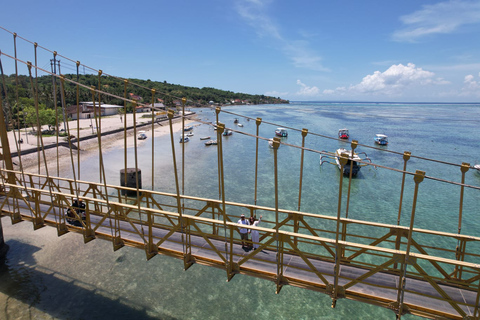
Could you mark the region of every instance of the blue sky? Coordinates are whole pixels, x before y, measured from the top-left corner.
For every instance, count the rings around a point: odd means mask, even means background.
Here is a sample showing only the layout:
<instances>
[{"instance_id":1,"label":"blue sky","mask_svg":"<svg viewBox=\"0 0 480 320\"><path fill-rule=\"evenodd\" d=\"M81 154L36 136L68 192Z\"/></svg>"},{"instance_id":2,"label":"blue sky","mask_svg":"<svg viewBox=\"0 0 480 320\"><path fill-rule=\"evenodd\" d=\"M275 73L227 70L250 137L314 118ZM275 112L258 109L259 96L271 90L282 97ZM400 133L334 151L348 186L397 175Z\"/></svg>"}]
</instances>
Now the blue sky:
<instances>
[{"instance_id":1,"label":"blue sky","mask_svg":"<svg viewBox=\"0 0 480 320\"><path fill-rule=\"evenodd\" d=\"M185 0L91 1L51 0L35 1L18 0L3 2L1 6L0 26L44 47L83 64L119 77L148 79L197 87L211 87L238 92L271 95L293 100L336 100L430 102L480 102L480 1L461 0L441 1L404 0L400 1L342 0L336 1L300 0L296 1L276 0ZM0 29L0 51L13 55L12 35ZM18 55L20 59L34 61L32 45L19 44ZM51 56L40 53L38 65L49 70ZM62 73L74 72L74 64L64 60ZM14 73L12 65L2 56L5 73Z\"/></svg>"}]
</instances>

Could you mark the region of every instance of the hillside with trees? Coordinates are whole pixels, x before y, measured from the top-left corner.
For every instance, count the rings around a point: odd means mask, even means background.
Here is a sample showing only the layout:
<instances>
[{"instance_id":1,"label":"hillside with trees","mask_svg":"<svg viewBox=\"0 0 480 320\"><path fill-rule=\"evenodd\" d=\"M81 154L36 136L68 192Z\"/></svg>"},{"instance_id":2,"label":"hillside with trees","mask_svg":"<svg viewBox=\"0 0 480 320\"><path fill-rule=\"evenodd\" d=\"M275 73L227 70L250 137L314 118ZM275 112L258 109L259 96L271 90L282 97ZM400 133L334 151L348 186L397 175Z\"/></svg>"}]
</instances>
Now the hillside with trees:
<instances>
[{"instance_id":1,"label":"hillside with trees","mask_svg":"<svg viewBox=\"0 0 480 320\"><path fill-rule=\"evenodd\" d=\"M78 85L78 102L98 100L104 104L125 105L124 101L117 97L122 97L126 94L128 99L135 100L140 104L152 104L152 89L155 89L154 103L163 103L166 107L175 108L183 97L187 98L187 107L201 107L213 104L218 105L245 104L288 104L290 101L275 97L232 92L208 87L199 88L184 86L170 83L138 79L127 79L128 81L110 76L101 76L89 74L79 76L70 74L64 76L87 87L98 89L106 94L92 94L92 90ZM35 101L34 96L38 96L39 114L42 124L55 124L55 101L58 108L62 108L62 98L65 102L64 107L72 106L77 104L77 85L68 81L64 81L64 95L61 94L61 83L59 79L48 75L32 79L24 75L5 76L5 86L0 86L5 114L7 123L15 127L34 126L36 122ZM127 112L132 111L132 103L126 103ZM5 89L8 93L8 108L7 105ZM31 82L36 89L34 93Z\"/></svg>"}]
</instances>

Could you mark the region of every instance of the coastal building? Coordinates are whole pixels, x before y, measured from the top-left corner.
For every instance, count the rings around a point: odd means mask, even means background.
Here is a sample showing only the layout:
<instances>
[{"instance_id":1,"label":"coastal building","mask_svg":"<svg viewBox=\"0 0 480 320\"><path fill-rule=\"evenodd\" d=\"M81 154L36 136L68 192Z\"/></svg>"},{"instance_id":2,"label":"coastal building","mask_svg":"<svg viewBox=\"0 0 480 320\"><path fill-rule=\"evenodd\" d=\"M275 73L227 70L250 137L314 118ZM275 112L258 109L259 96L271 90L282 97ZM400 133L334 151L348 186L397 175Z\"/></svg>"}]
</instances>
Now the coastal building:
<instances>
[{"instance_id":1,"label":"coastal building","mask_svg":"<svg viewBox=\"0 0 480 320\"><path fill-rule=\"evenodd\" d=\"M80 119L86 119L95 118L94 102L80 102L79 106L75 105L66 108L67 117L73 120L77 120L77 113ZM95 107L98 115L103 116L115 115L119 113L119 111L124 106L99 103L95 103Z\"/></svg>"}]
</instances>

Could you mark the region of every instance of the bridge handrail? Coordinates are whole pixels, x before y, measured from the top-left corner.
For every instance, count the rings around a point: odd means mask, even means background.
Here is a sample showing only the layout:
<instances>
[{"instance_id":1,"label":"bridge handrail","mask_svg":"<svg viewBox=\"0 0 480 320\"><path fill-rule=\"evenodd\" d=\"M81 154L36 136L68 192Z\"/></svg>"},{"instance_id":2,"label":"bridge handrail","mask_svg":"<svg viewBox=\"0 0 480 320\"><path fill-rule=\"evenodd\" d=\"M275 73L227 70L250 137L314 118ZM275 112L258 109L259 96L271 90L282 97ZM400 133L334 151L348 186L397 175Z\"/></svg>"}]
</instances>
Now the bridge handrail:
<instances>
[{"instance_id":1,"label":"bridge handrail","mask_svg":"<svg viewBox=\"0 0 480 320\"><path fill-rule=\"evenodd\" d=\"M134 205L126 203L112 201L110 200L108 204L136 210L140 209L141 211L170 216L177 218L181 217L211 224L222 225L230 227L241 227L254 230L263 231L269 233L280 234L318 242L324 242L336 246L336 241L333 239L288 231L262 227L258 227L247 225L243 225L233 222L225 222L221 220L185 214L181 215L179 213ZM480 264L456 260L434 256L410 252L409 255L415 257L425 260L439 262L467 267L480 270ZM407 251L374 246L358 243L339 240L338 244L345 246L370 250L391 254L405 255ZM91 203L97 203L106 205L108 201L101 199L82 196L83 199ZM33 191L50 195L46 190L35 188L27 187L28 191ZM57 196L72 197L73 195L52 190L52 194ZM5 182L5 186L24 190L26 188L17 186ZM192 199L196 199L204 201L210 201L210 199L191 197ZM407 227L402 227L399 229L404 229ZM456 238L458 235L452 234ZM439 235L447 235L443 233Z\"/></svg>"},{"instance_id":2,"label":"bridge handrail","mask_svg":"<svg viewBox=\"0 0 480 320\"><path fill-rule=\"evenodd\" d=\"M480 237L470 235L439 231L413 227L413 232L427 234L442 236L473 241L480 241ZM341 217L339 221L346 223L353 223L361 225L402 230L409 230L408 226L397 225L361 220ZM285 214L298 214L307 217L311 217L317 219L336 221L338 217L321 214L318 214L300 211L284 209L279 208L277 212ZM229 206L242 207L255 210L261 210L275 212L276 208L252 204L247 204L226 200L225 204ZM104 187L128 191L137 191L137 189L128 187L101 183L80 180L76 180L77 184L95 185L99 187ZM181 199L185 199L213 203L220 205L223 203L222 200L183 195L179 195ZM41 178L48 178L44 175L35 173L28 173L0 168L0 172L13 173L17 175L23 175ZM153 190L143 189L139 189L140 192L169 197L173 198L177 198L177 194ZM73 179L61 177L54 177L50 176L49 179L74 183ZM36 190L29 187L21 187L5 183L6 186L14 187L19 189ZM61 194L70 197L76 196L69 194ZM98 202L106 204L106 201L100 201Z\"/></svg>"}]
</instances>

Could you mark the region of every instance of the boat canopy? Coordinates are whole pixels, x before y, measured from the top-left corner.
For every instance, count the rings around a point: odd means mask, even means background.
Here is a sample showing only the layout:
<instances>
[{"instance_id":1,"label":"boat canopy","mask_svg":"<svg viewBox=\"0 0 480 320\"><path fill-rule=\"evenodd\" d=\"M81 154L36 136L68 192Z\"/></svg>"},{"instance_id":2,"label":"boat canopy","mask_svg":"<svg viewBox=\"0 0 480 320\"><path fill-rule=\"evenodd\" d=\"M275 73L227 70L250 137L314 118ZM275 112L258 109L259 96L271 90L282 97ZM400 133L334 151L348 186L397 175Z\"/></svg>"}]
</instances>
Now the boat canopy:
<instances>
[{"instance_id":1,"label":"boat canopy","mask_svg":"<svg viewBox=\"0 0 480 320\"><path fill-rule=\"evenodd\" d=\"M348 139L349 137L349 133L348 129L344 128L345 129L339 129L338 136L341 139Z\"/></svg>"}]
</instances>

